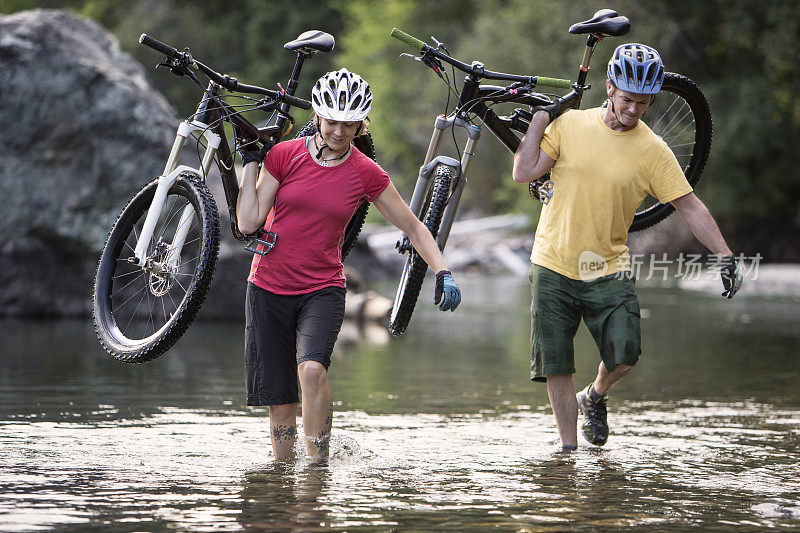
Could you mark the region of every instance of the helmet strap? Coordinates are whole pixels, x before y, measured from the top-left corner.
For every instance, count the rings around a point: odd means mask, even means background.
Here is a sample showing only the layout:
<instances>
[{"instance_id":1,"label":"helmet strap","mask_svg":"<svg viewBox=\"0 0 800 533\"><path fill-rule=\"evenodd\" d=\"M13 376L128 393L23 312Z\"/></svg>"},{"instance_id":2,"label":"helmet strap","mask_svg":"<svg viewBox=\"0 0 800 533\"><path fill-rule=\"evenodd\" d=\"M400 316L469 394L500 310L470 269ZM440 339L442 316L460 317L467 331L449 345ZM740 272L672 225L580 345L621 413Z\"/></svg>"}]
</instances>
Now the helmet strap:
<instances>
[{"instance_id":1,"label":"helmet strap","mask_svg":"<svg viewBox=\"0 0 800 533\"><path fill-rule=\"evenodd\" d=\"M615 119L621 124L623 124L616 113L613 103L613 100L610 96L608 99L609 106Z\"/></svg>"},{"instance_id":2,"label":"helmet strap","mask_svg":"<svg viewBox=\"0 0 800 533\"><path fill-rule=\"evenodd\" d=\"M342 159L348 155L351 150L351 146L341 154L339 156L326 159L323 156L323 152L327 147L330 151L330 147L322 140L321 147L317 142L317 134L315 133L313 137L313 141L316 149L318 150L316 155L316 159L320 160L323 166L330 166L328 162Z\"/></svg>"},{"instance_id":3,"label":"helmet strap","mask_svg":"<svg viewBox=\"0 0 800 533\"><path fill-rule=\"evenodd\" d=\"M316 159L323 159L322 156L323 151L325 148L329 148L327 144L324 143L324 139L322 139L321 131L321 127L320 120L318 116L316 116L316 131L313 137L315 148L319 149L316 156ZM319 134L322 141L323 141L321 147L317 142L317 134Z\"/></svg>"}]
</instances>

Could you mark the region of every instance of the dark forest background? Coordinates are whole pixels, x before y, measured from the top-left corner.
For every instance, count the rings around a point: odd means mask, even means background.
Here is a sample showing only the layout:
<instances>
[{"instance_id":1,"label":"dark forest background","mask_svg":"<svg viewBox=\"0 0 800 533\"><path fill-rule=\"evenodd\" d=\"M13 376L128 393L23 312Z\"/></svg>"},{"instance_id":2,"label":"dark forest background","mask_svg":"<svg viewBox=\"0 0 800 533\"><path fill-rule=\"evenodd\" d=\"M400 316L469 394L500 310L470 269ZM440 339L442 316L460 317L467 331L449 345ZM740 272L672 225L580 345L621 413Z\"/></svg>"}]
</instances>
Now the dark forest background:
<instances>
[{"instance_id":1,"label":"dark forest background","mask_svg":"<svg viewBox=\"0 0 800 533\"><path fill-rule=\"evenodd\" d=\"M572 23L587 19L598 9L609 7L630 18L633 30L622 38L605 40L594 55L589 80L595 87L586 95L584 107L602 102L605 65L617 43L636 41L658 48L669 70L687 75L699 84L710 102L714 121L714 139L710 160L697 191L718 219L734 250L746 253L762 252L771 261L800 261L800 1L774 0L769 2L718 0L691 1L619 0L562 2L557 0L384 0L301 0L285 1L147 0L0 0L0 13L37 8L66 9L100 23L118 37L121 47L146 66L156 65L160 57L151 49L138 45L138 36L144 32L180 49L188 46L198 59L245 82L266 86L285 81L295 57L281 46L307 29L321 29L336 36L336 49L331 54L319 54L306 64L297 95L307 97L314 79L326 71L345 66L368 79L375 93L372 130L381 163L407 198L428 142L435 115L444 111L447 91L432 71L398 54L412 51L388 35L394 25L430 42L430 35L447 44L451 54L465 61L480 60L491 70L575 78L586 39L566 33ZM488 134L482 143L465 193L462 216L538 210L523 187L510 180L511 155ZM162 70L149 70L153 82L182 117L191 113L200 95L197 87Z\"/></svg>"}]
</instances>

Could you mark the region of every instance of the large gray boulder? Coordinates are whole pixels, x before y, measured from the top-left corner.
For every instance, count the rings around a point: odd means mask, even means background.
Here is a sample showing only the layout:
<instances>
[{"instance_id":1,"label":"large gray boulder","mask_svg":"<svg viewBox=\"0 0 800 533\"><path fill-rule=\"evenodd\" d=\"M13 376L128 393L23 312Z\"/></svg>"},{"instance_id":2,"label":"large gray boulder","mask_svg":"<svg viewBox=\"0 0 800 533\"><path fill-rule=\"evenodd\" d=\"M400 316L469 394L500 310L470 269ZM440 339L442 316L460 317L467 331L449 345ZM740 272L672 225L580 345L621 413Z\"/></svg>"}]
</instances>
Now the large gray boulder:
<instances>
[{"instance_id":1,"label":"large gray boulder","mask_svg":"<svg viewBox=\"0 0 800 533\"><path fill-rule=\"evenodd\" d=\"M107 234L122 208L139 189L162 172L179 120L165 99L147 81L143 67L121 50L117 39L97 24L62 11L35 10L0 17L0 166L0 316L88 316L91 311L91 294L96 265ZM219 205L222 243L215 277L199 318L243 320L243 302L251 257L231 235L224 194L217 173L213 170L208 183ZM194 149L185 151L182 163L199 166ZM370 265L370 252L359 248L351 257L362 256L361 264ZM188 79L175 79L176 83L189 83Z\"/></svg>"},{"instance_id":2,"label":"large gray boulder","mask_svg":"<svg viewBox=\"0 0 800 533\"><path fill-rule=\"evenodd\" d=\"M170 105L146 80L143 67L121 50L118 41L98 24L62 11L34 10L0 17L0 124L0 268L0 313L18 315L80 315L88 313L94 266L107 234L121 208L136 191L161 172L174 135L176 122Z\"/></svg>"}]
</instances>

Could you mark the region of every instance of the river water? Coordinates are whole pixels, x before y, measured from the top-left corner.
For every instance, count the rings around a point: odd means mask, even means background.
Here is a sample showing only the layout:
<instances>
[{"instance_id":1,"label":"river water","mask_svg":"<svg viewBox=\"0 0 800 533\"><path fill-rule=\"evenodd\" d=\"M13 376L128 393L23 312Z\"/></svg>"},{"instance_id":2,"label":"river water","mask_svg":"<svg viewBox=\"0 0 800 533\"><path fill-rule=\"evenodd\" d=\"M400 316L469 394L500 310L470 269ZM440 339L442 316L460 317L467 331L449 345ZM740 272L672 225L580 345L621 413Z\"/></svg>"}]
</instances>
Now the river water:
<instances>
[{"instance_id":1,"label":"river water","mask_svg":"<svg viewBox=\"0 0 800 533\"><path fill-rule=\"evenodd\" d=\"M242 324L198 322L168 354L143 365L123 365L102 352L87 321L0 321L0 531L60 530L67 531L259 531L457 531L668 530L800 530L800 299L741 295L729 302L712 293L641 287L644 355L632 373L613 390L609 402L611 437L602 449L582 442L577 453L557 454L557 437L544 385L529 382L529 296L527 280L511 277L459 276L465 298L457 313L440 313L427 302L433 290L429 279L424 288L424 302L403 339L389 339L383 329L346 326L330 371L336 409L329 466L281 465L272 461L265 410L245 407L242 380ZM591 381L600 355L583 325L576 338L578 387ZM392 287L376 287L388 295Z\"/></svg>"}]
</instances>

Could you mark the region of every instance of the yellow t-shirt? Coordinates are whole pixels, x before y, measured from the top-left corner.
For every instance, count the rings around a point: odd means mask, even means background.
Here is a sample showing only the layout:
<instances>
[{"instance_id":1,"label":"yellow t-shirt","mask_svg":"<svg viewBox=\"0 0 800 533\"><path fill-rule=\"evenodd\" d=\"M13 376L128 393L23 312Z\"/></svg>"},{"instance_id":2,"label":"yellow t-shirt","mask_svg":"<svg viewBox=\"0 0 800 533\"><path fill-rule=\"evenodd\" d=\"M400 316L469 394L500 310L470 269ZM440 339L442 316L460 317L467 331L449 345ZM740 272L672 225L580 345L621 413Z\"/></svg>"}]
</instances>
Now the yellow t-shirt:
<instances>
[{"instance_id":1,"label":"yellow t-shirt","mask_svg":"<svg viewBox=\"0 0 800 533\"><path fill-rule=\"evenodd\" d=\"M636 209L649 193L665 204L693 191L669 146L642 122L627 132L612 131L602 120L600 108L585 110L570 110L547 127L540 148L556 162L550 173L554 188L551 201L542 208L530 261L573 279L589 279L630 269L629 251L625 243Z\"/></svg>"}]
</instances>

